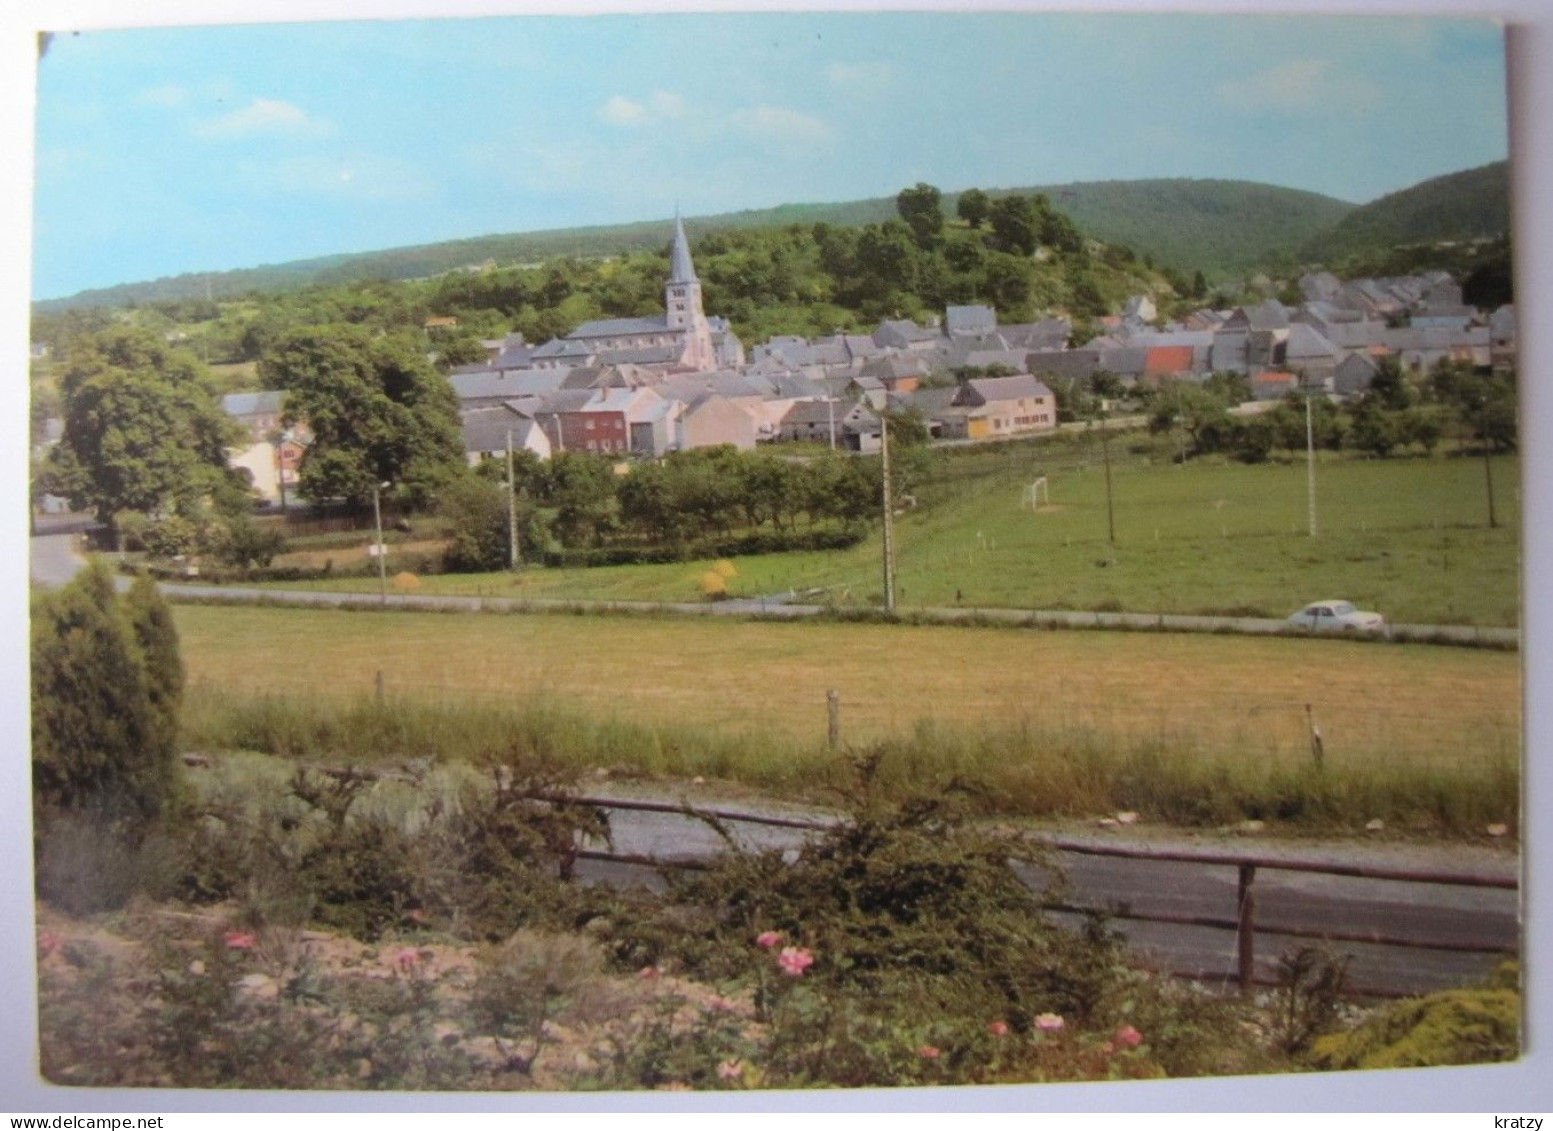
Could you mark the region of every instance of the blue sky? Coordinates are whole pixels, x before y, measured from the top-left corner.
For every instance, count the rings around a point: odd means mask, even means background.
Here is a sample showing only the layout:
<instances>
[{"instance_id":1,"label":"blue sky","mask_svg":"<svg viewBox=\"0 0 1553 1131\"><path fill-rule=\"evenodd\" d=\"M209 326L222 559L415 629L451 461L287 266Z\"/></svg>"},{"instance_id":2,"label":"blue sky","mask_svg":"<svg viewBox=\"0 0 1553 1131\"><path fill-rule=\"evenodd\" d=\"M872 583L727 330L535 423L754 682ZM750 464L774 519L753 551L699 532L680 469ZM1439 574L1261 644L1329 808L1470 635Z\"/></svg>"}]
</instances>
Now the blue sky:
<instances>
[{"instance_id":1,"label":"blue sky","mask_svg":"<svg viewBox=\"0 0 1553 1131\"><path fill-rule=\"evenodd\" d=\"M949 189L1161 176L1223 177L1286 185L1362 202L1425 178L1503 158L1507 150L1503 32L1494 22L1441 19L1150 15L857 13L492 18L95 31L57 36L39 66L33 285L36 298L128 281L493 233L645 219L775 205L887 195L921 179Z\"/></svg>"}]
</instances>

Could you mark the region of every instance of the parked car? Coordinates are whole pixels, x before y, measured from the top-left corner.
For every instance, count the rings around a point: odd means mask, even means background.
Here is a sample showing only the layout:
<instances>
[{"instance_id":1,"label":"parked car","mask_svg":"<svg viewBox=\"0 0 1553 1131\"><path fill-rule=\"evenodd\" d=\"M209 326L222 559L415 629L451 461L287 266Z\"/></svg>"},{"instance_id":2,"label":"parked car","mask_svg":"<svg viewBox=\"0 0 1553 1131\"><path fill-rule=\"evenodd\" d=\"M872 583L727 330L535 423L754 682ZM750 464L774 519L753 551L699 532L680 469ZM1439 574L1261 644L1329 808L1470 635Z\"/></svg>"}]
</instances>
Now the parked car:
<instances>
[{"instance_id":1,"label":"parked car","mask_svg":"<svg viewBox=\"0 0 1553 1131\"><path fill-rule=\"evenodd\" d=\"M1377 613L1359 610L1350 602L1338 600L1324 600L1309 605L1290 616L1287 623L1294 627L1315 631L1366 632L1383 632L1387 626L1384 617Z\"/></svg>"}]
</instances>

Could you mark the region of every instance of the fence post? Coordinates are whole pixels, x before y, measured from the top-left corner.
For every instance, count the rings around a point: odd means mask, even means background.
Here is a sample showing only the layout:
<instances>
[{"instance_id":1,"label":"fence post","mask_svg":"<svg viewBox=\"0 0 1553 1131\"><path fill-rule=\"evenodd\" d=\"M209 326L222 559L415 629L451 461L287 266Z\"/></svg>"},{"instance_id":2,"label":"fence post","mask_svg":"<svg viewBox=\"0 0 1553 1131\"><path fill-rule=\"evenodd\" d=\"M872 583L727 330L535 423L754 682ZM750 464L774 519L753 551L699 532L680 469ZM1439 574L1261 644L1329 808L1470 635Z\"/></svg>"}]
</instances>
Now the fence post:
<instances>
[{"instance_id":1,"label":"fence post","mask_svg":"<svg viewBox=\"0 0 1553 1131\"><path fill-rule=\"evenodd\" d=\"M385 699L385 678L384 673L381 669L376 672L375 679L375 691L376 699L379 704L383 703Z\"/></svg>"},{"instance_id":2,"label":"fence post","mask_svg":"<svg viewBox=\"0 0 1553 1131\"><path fill-rule=\"evenodd\" d=\"M1239 868L1237 928L1238 958L1238 973L1240 989L1243 994L1251 992L1254 976L1254 911L1255 899L1253 887L1256 870L1255 865L1241 864Z\"/></svg>"},{"instance_id":3,"label":"fence post","mask_svg":"<svg viewBox=\"0 0 1553 1131\"><path fill-rule=\"evenodd\" d=\"M828 744L831 749L837 748L840 742L840 704L839 691L830 688L827 692L828 724Z\"/></svg>"}]
</instances>

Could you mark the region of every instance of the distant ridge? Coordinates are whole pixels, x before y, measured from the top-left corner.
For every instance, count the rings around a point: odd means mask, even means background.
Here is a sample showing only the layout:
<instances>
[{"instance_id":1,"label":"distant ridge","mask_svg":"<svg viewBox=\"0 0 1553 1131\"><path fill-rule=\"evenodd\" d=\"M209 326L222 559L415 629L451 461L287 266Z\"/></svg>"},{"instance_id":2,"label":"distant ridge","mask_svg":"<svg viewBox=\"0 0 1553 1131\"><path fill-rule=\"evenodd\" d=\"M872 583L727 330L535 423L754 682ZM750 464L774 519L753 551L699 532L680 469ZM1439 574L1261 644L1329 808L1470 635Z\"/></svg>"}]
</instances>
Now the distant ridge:
<instances>
[{"instance_id":1,"label":"distant ridge","mask_svg":"<svg viewBox=\"0 0 1553 1131\"><path fill-rule=\"evenodd\" d=\"M1353 212L1354 205L1318 194L1250 182L1185 179L1131 180L987 190L991 196L1044 193L1092 239L1127 245L1165 265L1215 276L1245 273L1290 258L1297 249ZM669 218L634 223L485 236L369 252L333 255L228 271L193 273L91 290L34 304L41 312L88 306L118 306L283 290L312 285L415 278L448 272L492 260L502 264L529 263L560 256L598 257L665 245ZM850 226L877 222L896 216L893 196L848 202L793 204L686 219L691 237L717 229L823 223ZM944 211L952 217L959 193L945 193Z\"/></svg>"},{"instance_id":2,"label":"distant ridge","mask_svg":"<svg viewBox=\"0 0 1553 1131\"><path fill-rule=\"evenodd\" d=\"M1430 179L1354 209L1331 229L1308 240L1300 251L1302 259L1329 262L1411 244L1491 239L1507 234L1510 228L1508 163L1503 161Z\"/></svg>"}]
</instances>

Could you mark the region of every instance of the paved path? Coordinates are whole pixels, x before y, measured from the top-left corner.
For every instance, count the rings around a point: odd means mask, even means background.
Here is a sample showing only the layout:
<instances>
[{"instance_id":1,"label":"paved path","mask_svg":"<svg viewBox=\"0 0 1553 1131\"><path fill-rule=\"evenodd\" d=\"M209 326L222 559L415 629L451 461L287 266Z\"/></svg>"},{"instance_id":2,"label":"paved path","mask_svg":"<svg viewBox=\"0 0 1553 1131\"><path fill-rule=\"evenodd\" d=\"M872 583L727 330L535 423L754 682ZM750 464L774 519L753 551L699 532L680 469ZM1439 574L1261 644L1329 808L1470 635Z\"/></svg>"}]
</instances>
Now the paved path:
<instances>
[{"instance_id":1,"label":"paved path","mask_svg":"<svg viewBox=\"0 0 1553 1131\"><path fill-rule=\"evenodd\" d=\"M1313 941L1272 934L1276 928L1380 934L1429 942L1490 944L1515 948L1520 937L1518 891L1401 882L1262 868L1256 876L1257 977L1272 981L1279 955ZM1238 897L1238 870L1235 866L1148 861L1058 851L1053 860L1070 881L1072 903L1111 912L1234 920ZM1318 861L1333 864L1438 870L1515 879L1519 869L1514 853L1473 847L1271 842L1243 839L1211 845L1169 831L1132 832L1075 838L1096 843ZM1358 990L1415 994L1481 980L1502 957L1356 943L1331 943L1332 950L1351 956L1350 983ZM1233 983L1236 971L1236 935L1228 930L1117 918L1111 922L1137 952L1157 968ZM720 838L706 824L683 815L619 810L610 813L616 852L681 860L706 860L724 849ZM583 878L660 888L663 881L648 867L589 861L579 867ZM795 850L808 834L800 830L735 824L738 839L745 847ZM782 806L743 804L731 807L754 814L824 818L823 814ZM1048 877L1029 865L1017 865L1015 874L1040 891ZM1057 915L1058 920L1077 925L1079 916Z\"/></svg>"}]
</instances>

